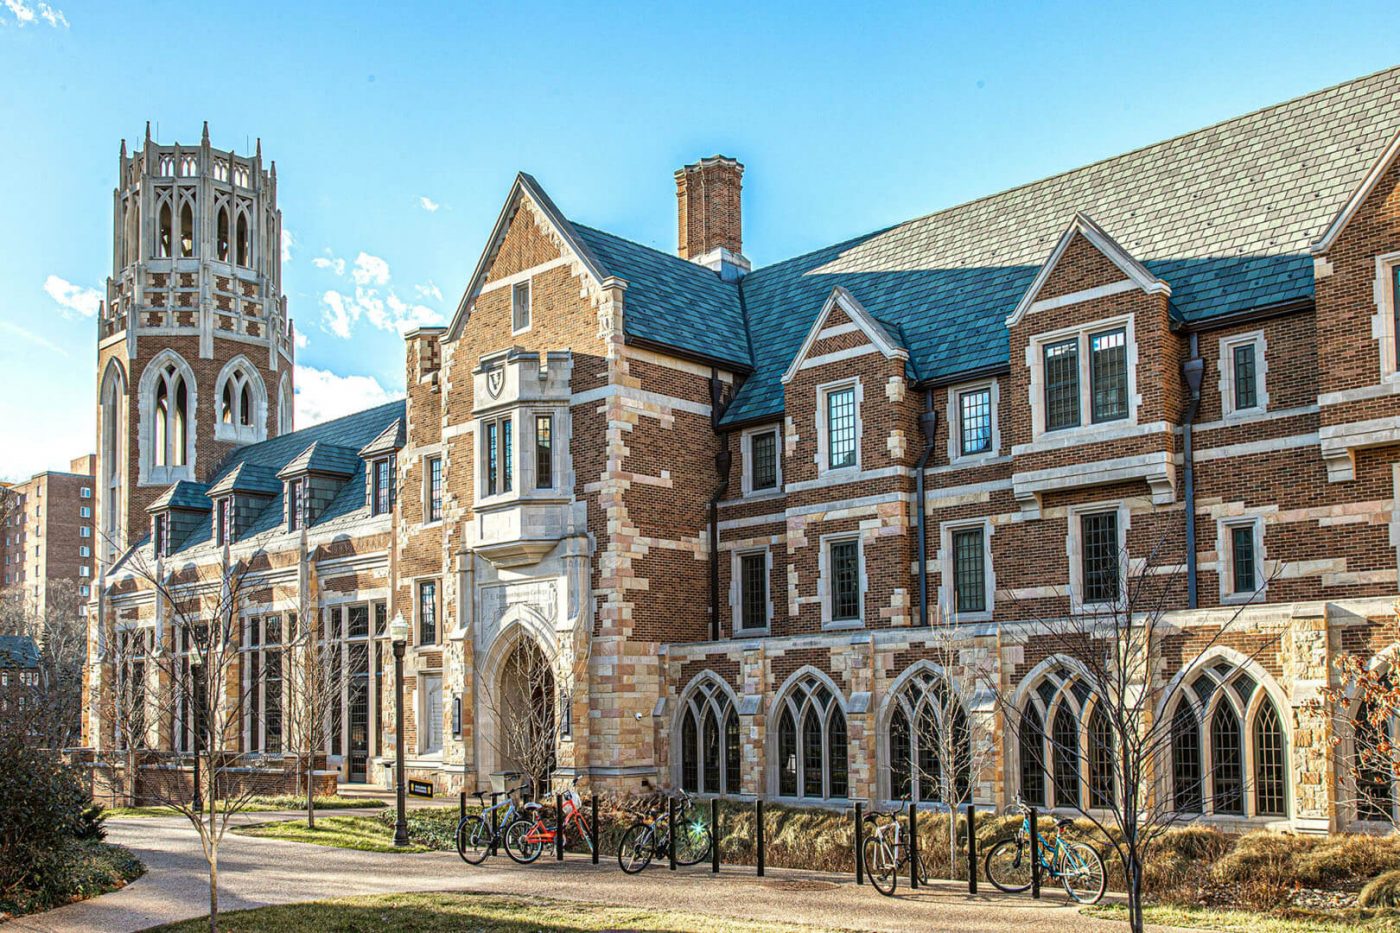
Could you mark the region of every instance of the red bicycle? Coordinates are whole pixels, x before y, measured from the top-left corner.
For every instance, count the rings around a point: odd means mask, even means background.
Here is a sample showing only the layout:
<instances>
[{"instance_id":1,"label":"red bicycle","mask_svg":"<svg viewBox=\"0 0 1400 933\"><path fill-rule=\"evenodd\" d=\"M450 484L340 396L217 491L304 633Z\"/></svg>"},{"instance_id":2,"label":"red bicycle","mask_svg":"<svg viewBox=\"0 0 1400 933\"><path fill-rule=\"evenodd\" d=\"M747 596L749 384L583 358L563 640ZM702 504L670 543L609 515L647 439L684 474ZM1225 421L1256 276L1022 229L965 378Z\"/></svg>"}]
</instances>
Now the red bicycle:
<instances>
[{"instance_id":1,"label":"red bicycle","mask_svg":"<svg viewBox=\"0 0 1400 933\"><path fill-rule=\"evenodd\" d=\"M529 864L537 860L546 848L556 844L555 814L537 802L529 802L522 807L523 814L507 826L504 835L504 844L508 857L520 864ZM570 844L571 834L584 840L591 854L593 846L591 829L582 809L582 799L572 784L563 797L562 847L567 849Z\"/></svg>"}]
</instances>

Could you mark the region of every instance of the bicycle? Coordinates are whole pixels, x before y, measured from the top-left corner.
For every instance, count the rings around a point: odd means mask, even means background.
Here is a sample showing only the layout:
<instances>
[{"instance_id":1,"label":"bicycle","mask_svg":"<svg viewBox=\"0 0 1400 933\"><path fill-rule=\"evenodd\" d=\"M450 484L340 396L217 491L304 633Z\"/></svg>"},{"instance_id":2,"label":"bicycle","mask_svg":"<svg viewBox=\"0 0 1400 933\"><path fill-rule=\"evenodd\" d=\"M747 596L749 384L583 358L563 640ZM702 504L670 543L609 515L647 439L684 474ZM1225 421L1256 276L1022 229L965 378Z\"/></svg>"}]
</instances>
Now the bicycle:
<instances>
[{"instance_id":1,"label":"bicycle","mask_svg":"<svg viewBox=\"0 0 1400 933\"><path fill-rule=\"evenodd\" d=\"M556 844L556 831L541 804L531 801L522 806L523 814L510 823L504 831L504 844L508 857L522 865L532 863L538 859L546 846ZM566 850L569 846L569 829L571 828L587 842L589 853L593 848L592 833L582 809L582 799L572 783L563 797L563 820L558 832L563 835L560 843Z\"/></svg>"},{"instance_id":2,"label":"bicycle","mask_svg":"<svg viewBox=\"0 0 1400 933\"><path fill-rule=\"evenodd\" d=\"M527 785L522 785L506 790L506 799L492 806L487 806L485 802L486 793L481 791L475 793L479 809L478 813L465 816L459 821L455 835L456 846L459 855L467 864L478 865L501 844L505 830L521 812L514 795L525 790Z\"/></svg>"},{"instance_id":3,"label":"bicycle","mask_svg":"<svg viewBox=\"0 0 1400 933\"><path fill-rule=\"evenodd\" d=\"M861 855L866 874L877 891L887 896L894 896L899 876L910 863L910 846L906 838L906 830L899 817L901 812L876 810L865 815L864 820L870 827L864 842ZM921 851L914 856L917 860L917 876L920 885L928 885L928 872ZM901 802L907 803L910 798L906 796Z\"/></svg>"},{"instance_id":4,"label":"bicycle","mask_svg":"<svg viewBox=\"0 0 1400 933\"><path fill-rule=\"evenodd\" d=\"M676 865L693 866L710 856L713 840L708 824L703 819L690 819L693 797L681 790L674 796L679 802L676 812L677 827L675 833L670 825L669 809L662 800L655 804L625 831L619 844L618 855L619 866L626 874L635 874L646 868L653 859L669 858L674 843Z\"/></svg>"},{"instance_id":5,"label":"bicycle","mask_svg":"<svg viewBox=\"0 0 1400 933\"><path fill-rule=\"evenodd\" d=\"M1063 831L1072 825L1071 819L1061 818L1056 820L1056 838L1052 847L1037 830L1037 845L1040 864L1052 880L1059 880L1071 898L1082 904L1095 904L1102 898L1106 889L1106 874L1101 856L1093 847L1083 842L1066 842ZM997 842L987 853L984 864L986 876L999 890L1008 893L1021 893L1031 887L1033 866L1030 856L1030 808L1017 793L1014 806L1024 817L1014 837Z\"/></svg>"}]
</instances>

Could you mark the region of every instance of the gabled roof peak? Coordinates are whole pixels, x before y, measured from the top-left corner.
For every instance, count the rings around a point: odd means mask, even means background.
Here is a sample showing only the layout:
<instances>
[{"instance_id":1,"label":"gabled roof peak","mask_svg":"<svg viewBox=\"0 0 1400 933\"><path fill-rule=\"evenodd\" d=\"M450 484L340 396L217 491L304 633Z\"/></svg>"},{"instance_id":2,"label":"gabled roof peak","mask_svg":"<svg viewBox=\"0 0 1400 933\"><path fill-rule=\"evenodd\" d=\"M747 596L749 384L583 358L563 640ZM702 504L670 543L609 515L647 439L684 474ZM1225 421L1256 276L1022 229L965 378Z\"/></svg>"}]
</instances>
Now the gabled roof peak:
<instances>
[{"instance_id":1,"label":"gabled roof peak","mask_svg":"<svg viewBox=\"0 0 1400 933\"><path fill-rule=\"evenodd\" d=\"M902 340L891 333L888 328L865 308L848 289L837 284L832 289L808 333L804 342L782 378L783 384L791 381L802 367L825 326L827 320L834 309L840 308L886 358L896 358L907 361L909 356Z\"/></svg>"}]
</instances>

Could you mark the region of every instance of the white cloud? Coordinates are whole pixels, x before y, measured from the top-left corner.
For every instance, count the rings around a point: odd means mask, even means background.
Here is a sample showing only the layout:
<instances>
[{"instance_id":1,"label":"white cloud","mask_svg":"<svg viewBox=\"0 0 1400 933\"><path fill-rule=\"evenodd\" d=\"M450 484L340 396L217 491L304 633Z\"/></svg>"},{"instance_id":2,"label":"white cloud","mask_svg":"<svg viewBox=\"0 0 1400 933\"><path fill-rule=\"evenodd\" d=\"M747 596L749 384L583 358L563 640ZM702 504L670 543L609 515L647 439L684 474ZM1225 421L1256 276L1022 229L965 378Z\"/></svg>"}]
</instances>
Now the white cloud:
<instances>
[{"instance_id":1,"label":"white cloud","mask_svg":"<svg viewBox=\"0 0 1400 933\"><path fill-rule=\"evenodd\" d=\"M94 289L76 285L56 275L51 274L45 279L44 291L59 305L84 317L93 317L97 315L102 299L101 293Z\"/></svg>"},{"instance_id":2,"label":"white cloud","mask_svg":"<svg viewBox=\"0 0 1400 933\"><path fill-rule=\"evenodd\" d=\"M354 375L342 376L330 371L298 365L295 369L296 423L297 427L305 427L348 414L367 409L402 397L404 393L387 390L374 377Z\"/></svg>"},{"instance_id":3,"label":"white cloud","mask_svg":"<svg viewBox=\"0 0 1400 933\"><path fill-rule=\"evenodd\" d=\"M69 357L68 351L39 334L7 321L0 321L0 331L6 332L35 345L64 357Z\"/></svg>"},{"instance_id":4,"label":"white cloud","mask_svg":"<svg viewBox=\"0 0 1400 933\"><path fill-rule=\"evenodd\" d=\"M360 308L351 301L348 305L344 295L334 291L326 291L322 297L322 321L328 331L336 336L346 339L350 338L351 324L360 317Z\"/></svg>"},{"instance_id":5,"label":"white cloud","mask_svg":"<svg viewBox=\"0 0 1400 933\"><path fill-rule=\"evenodd\" d=\"M390 271L387 262L381 258L362 252L356 257L351 275L355 283L360 286L375 285L386 285L390 277Z\"/></svg>"},{"instance_id":6,"label":"white cloud","mask_svg":"<svg viewBox=\"0 0 1400 933\"><path fill-rule=\"evenodd\" d=\"M438 301L443 301L443 296L440 290L432 281L425 284L414 285L414 289L418 296L422 298L432 298Z\"/></svg>"},{"instance_id":7,"label":"white cloud","mask_svg":"<svg viewBox=\"0 0 1400 933\"><path fill-rule=\"evenodd\" d=\"M302 350L309 346L309 339L305 333L300 330L296 331L294 336L295 348L298 350Z\"/></svg>"},{"instance_id":8,"label":"white cloud","mask_svg":"<svg viewBox=\"0 0 1400 933\"><path fill-rule=\"evenodd\" d=\"M423 210L432 213L438 211L441 205L426 196L422 196L418 199Z\"/></svg>"},{"instance_id":9,"label":"white cloud","mask_svg":"<svg viewBox=\"0 0 1400 933\"><path fill-rule=\"evenodd\" d=\"M56 28L69 28L69 23L64 13L45 2L39 2L37 6L31 5L24 0L0 0L13 17L18 25L22 27L41 20L50 26Z\"/></svg>"},{"instance_id":10,"label":"white cloud","mask_svg":"<svg viewBox=\"0 0 1400 933\"><path fill-rule=\"evenodd\" d=\"M292 258L292 248L295 244L295 239L290 230L283 228L281 235L281 260L284 264L290 262Z\"/></svg>"},{"instance_id":11,"label":"white cloud","mask_svg":"<svg viewBox=\"0 0 1400 933\"><path fill-rule=\"evenodd\" d=\"M343 276L345 269L345 260L333 257L317 257L312 260L313 265L318 268L327 269L332 269L335 276Z\"/></svg>"}]
</instances>

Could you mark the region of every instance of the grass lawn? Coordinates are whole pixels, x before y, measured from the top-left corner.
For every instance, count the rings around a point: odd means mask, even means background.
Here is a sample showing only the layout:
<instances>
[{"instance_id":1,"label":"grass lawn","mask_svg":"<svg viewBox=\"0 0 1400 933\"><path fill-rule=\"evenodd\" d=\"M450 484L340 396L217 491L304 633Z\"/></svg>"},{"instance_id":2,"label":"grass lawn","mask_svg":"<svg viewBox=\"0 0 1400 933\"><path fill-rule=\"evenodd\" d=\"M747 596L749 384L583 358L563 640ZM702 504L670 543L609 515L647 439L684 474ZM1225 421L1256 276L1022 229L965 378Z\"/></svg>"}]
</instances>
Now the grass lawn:
<instances>
[{"instance_id":1,"label":"grass lawn","mask_svg":"<svg viewBox=\"0 0 1400 933\"><path fill-rule=\"evenodd\" d=\"M261 812L304 809L305 798L295 795L280 795L276 796L261 796L252 798L248 805L242 808L242 812ZM358 808L377 809L387 805L383 800L335 796L316 798L316 811ZM134 807L111 807L104 810L106 816L113 818L177 816L179 812L167 805Z\"/></svg>"},{"instance_id":2,"label":"grass lawn","mask_svg":"<svg viewBox=\"0 0 1400 933\"><path fill-rule=\"evenodd\" d=\"M269 933L305 933L334 930L338 933L390 933L401 931L432 933L469 930L473 933L514 933L627 930L646 931L690 931L694 933L810 933L818 928L754 923L682 913L551 900L440 893L366 896L219 914L221 931ZM191 933L207 930L206 920L192 920L155 929Z\"/></svg>"},{"instance_id":3,"label":"grass lawn","mask_svg":"<svg viewBox=\"0 0 1400 933\"><path fill-rule=\"evenodd\" d=\"M309 829L303 820L289 820L235 827L232 831L239 834L374 852L419 852L428 851L427 847L416 845L400 848L393 846L393 829L380 820L370 816L317 816L315 829Z\"/></svg>"},{"instance_id":4,"label":"grass lawn","mask_svg":"<svg viewBox=\"0 0 1400 933\"><path fill-rule=\"evenodd\" d=\"M1218 931L1222 933L1352 933L1356 931L1400 931L1400 910L1376 910L1348 909L1329 914L1300 914L1295 917L1277 917L1264 913L1220 909L1157 906L1145 908L1145 922L1153 924ZM1083 913L1100 918L1127 921L1127 910L1123 905L1100 905L1083 909Z\"/></svg>"}]
</instances>

